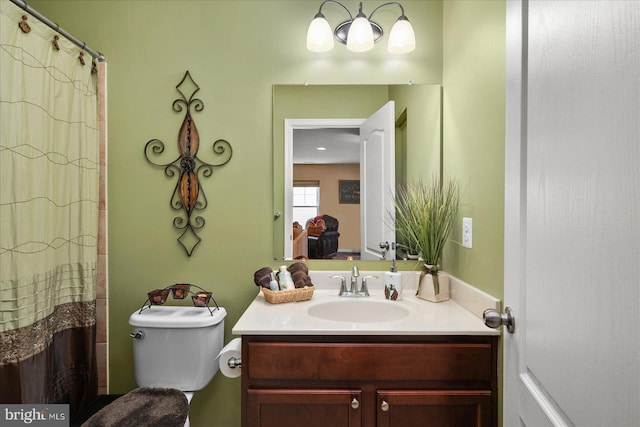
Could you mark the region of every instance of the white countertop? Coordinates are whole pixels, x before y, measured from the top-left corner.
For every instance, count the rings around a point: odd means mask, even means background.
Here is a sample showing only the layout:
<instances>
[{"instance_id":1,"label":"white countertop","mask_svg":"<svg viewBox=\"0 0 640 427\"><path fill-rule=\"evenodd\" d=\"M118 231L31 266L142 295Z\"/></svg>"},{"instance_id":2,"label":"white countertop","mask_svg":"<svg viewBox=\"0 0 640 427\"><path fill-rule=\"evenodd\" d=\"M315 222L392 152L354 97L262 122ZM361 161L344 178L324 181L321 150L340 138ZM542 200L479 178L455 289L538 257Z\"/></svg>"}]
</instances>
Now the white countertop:
<instances>
[{"instance_id":1,"label":"white countertop","mask_svg":"<svg viewBox=\"0 0 640 427\"><path fill-rule=\"evenodd\" d=\"M329 273L325 273L320 277L312 278L316 288L312 299L305 301L276 304L267 303L260 291L235 325L232 330L233 335L500 335L500 331L486 327L480 318L454 300L437 303L433 303L415 297L415 287L410 286L404 290L402 301L389 301L384 298L383 287L372 280L369 289L371 296L353 298L337 296L338 287L336 281L329 281L330 285L323 279ZM325 320L309 315L306 311L313 306L327 302L335 302L346 303L357 300L399 305L407 309L409 313L406 317L391 321L382 318L376 319L375 309L362 321L353 322Z\"/></svg>"}]
</instances>

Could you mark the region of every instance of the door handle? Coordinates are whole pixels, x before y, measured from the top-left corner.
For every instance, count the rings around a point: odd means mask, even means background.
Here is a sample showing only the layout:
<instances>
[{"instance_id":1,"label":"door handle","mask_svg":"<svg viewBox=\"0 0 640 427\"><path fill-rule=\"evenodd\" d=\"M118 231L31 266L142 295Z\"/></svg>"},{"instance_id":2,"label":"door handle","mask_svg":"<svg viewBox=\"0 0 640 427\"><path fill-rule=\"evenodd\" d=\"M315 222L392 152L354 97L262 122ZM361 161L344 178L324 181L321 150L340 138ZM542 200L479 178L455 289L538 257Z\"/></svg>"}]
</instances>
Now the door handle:
<instances>
[{"instance_id":1,"label":"door handle","mask_svg":"<svg viewBox=\"0 0 640 427\"><path fill-rule=\"evenodd\" d=\"M379 246L382 251L381 261L382 260L386 260L386 254L390 247L389 244L389 242L381 242L380 241Z\"/></svg>"},{"instance_id":2,"label":"door handle","mask_svg":"<svg viewBox=\"0 0 640 427\"><path fill-rule=\"evenodd\" d=\"M383 400L381 404L381 410L385 412L389 411L390 406L389 403L384 400Z\"/></svg>"},{"instance_id":3,"label":"door handle","mask_svg":"<svg viewBox=\"0 0 640 427\"><path fill-rule=\"evenodd\" d=\"M501 326L504 325L509 333L513 333L515 328L515 321L512 309L510 307L506 307L504 313L500 313L500 312L494 309L487 309L483 312L483 316L484 324L488 327L492 328L497 329Z\"/></svg>"}]
</instances>

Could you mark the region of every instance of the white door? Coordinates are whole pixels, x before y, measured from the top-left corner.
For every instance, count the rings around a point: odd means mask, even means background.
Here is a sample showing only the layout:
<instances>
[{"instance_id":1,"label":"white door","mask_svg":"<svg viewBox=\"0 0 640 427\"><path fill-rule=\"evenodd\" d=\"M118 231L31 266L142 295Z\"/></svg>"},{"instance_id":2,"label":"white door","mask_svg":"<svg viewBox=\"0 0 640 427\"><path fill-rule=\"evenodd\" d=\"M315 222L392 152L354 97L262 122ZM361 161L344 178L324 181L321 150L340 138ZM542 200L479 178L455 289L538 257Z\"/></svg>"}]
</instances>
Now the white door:
<instances>
[{"instance_id":1,"label":"white door","mask_svg":"<svg viewBox=\"0 0 640 427\"><path fill-rule=\"evenodd\" d=\"M514 308L515 333L504 333L504 427L529 426L640 427L640 22L640 1L544 1L508 0L507 5L507 85L505 255L505 305Z\"/></svg>"},{"instance_id":2,"label":"white door","mask_svg":"<svg viewBox=\"0 0 640 427\"><path fill-rule=\"evenodd\" d=\"M360 127L360 198L361 220L361 259L366 260L392 259L395 255L391 247L395 240L394 222L395 184L395 105L394 101L389 101L365 121ZM381 248L381 244L388 244L388 249Z\"/></svg>"}]
</instances>

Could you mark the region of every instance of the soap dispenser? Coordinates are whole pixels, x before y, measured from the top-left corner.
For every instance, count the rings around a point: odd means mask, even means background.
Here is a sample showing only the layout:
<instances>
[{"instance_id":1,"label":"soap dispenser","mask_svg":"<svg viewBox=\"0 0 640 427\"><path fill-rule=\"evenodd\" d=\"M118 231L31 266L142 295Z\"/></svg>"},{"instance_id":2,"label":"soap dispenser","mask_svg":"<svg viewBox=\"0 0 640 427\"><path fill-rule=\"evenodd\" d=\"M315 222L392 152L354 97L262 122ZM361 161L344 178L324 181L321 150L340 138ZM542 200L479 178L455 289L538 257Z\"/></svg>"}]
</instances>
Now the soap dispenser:
<instances>
[{"instance_id":1,"label":"soap dispenser","mask_svg":"<svg viewBox=\"0 0 640 427\"><path fill-rule=\"evenodd\" d=\"M295 286L293 282L292 277L287 268L284 264L282 267L281 265L279 271L278 275L281 289L286 290L295 289Z\"/></svg>"},{"instance_id":2,"label":"soap dispenser","mask_svg":"<svg viewBox=\"0 0 640 427\"><path fill-rule=\"evenodd\" d=\"M392 265L389 272L384 272L384 286L385 298L389 300L402 300L402 274L397 271L395 259L392 261Z\"/></svg>"}]
</instances>

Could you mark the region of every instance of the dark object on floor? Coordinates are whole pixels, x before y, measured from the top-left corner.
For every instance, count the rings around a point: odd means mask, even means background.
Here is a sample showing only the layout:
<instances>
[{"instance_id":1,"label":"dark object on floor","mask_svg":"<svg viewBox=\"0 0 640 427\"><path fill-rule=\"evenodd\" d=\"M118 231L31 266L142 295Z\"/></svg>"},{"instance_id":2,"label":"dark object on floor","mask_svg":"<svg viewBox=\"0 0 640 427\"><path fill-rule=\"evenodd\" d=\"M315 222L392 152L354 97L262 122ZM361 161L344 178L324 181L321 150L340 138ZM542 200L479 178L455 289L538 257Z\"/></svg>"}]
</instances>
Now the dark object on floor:
<instances>
[{"instance_id":1,"label":"dark object on floor","mask_svg":"<svg viewBox=\"0 0 640 427\"><path fill-rule=\"evenodd\" d=\"M186 397L180 390L168 388L138 388L117 399L97 412L84 423L82 427L121 427L125 426L148 427L183 427L186 420L189 406Z\"/></svg>"}]
</instances>

